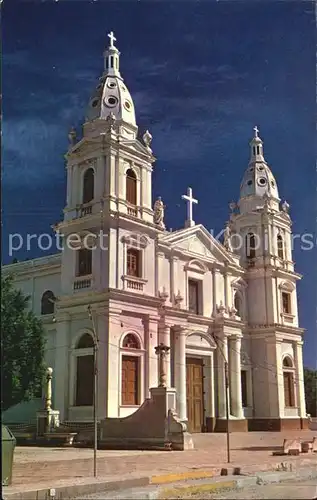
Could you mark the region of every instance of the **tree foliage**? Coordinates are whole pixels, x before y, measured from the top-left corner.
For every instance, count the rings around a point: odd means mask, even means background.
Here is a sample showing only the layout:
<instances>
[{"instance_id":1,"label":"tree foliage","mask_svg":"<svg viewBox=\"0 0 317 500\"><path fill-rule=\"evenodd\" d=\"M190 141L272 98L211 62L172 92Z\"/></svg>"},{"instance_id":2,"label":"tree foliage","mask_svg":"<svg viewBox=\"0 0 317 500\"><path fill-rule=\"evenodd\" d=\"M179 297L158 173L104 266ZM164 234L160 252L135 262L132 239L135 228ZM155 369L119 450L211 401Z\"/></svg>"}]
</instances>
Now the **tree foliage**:
<instances>
[{"instance_id":1,"label":"tree foliage","mask_svg":"<svg viewBox=\"0 0 317 500\"><path fill-rule=\"evenodd\" d=\"M28 309L29 297L24 295L20 290L15 289L12 276L4 277L1 273L1 338L2 360L2 411L17 403L23 400L27 400L40 396L45 367L44 362L45 333L41 321Z\"/></svg>"},{"instance_id":2,"label":"tree foliage","mask_svg":"<svg viewBox=\"0 0 317 500\"><path fill-rule=\"evenodd\" d=\"M313 417L317 417L317 371L306 368L304 370L305 399L306 401L306 411Z\"/></svg>"}]
</instances>

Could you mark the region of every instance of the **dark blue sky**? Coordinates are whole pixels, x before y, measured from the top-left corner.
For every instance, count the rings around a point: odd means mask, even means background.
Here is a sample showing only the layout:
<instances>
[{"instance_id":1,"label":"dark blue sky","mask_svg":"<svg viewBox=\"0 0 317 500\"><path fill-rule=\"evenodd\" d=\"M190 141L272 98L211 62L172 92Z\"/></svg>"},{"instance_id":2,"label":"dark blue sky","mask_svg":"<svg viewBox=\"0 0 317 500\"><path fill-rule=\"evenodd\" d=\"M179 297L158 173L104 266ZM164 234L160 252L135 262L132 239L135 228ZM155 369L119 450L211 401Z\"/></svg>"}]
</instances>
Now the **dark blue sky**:
<instances>
[{"instance_id":1,"label":"dark blue sky","mask_svg":"<svg viewBox=\"0 0 317 500\"><path fill-rule=\"evenodd\" d=\"M195 220L216 231L221 230L228 217L228 202L238 199L240 183L249 158L249 143L255 123L264 142L265 156L277 180L281 198L290 202L294 233L316 233L315 64L316 33L313 2L297 1L168 1L61 1L42 2L4 1L3 18L3 262L42 255L35 245L28 251L24 248L12 256L8 257L8 233L48 233L52 224L60 219L65 203L65 184L64 155L68 145L67 132L72 125L80 127L90 95L102 71L103 61L102 55L109 31L114 30L121 53L121 72L134 100L140 132L148 128L153 136L153 149L157 158L154 175L154 196L161 195L167 206L166 216L168 227L182 227L185 217L185 207L180 198L189 184L199 201L194 214ZM317 357L316 328L316 249L303 251L296 242L294 254L298 272L305 274L299 286L299 303L301 324L306 330L305 361L315 366Z\"/></svg>"}]
</instances>

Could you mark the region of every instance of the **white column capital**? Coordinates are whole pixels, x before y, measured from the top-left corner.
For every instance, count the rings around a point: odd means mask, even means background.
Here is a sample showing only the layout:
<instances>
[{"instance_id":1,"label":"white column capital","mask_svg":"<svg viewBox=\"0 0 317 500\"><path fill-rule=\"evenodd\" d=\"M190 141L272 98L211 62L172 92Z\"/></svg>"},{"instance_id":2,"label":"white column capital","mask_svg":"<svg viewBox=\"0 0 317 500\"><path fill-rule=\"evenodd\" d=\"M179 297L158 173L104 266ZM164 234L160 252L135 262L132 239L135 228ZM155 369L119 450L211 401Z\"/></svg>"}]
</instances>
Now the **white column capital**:
<instances>
[{"instance_id":1,"label":"white column capital","mask_svg":"<svg viewBox=\"0 0 317 500\"><path fill-rule=\"evenodd\" d=\"M182 336L186 336L188 332L188 328L187 326L179 325L173 325L172 327L175 334Z\"/></svg>"}]
</instances>

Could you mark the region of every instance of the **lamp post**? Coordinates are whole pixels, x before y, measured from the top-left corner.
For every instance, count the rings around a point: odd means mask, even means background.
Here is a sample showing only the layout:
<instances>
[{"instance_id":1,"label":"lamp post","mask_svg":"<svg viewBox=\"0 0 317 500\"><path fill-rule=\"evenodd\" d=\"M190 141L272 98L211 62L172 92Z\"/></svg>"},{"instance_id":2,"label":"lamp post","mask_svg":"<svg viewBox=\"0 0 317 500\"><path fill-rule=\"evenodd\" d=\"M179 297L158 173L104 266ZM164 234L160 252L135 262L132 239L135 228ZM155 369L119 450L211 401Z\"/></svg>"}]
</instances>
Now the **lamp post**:
<instances>
[{"instance_id":1,"label":"lamp post","mask_svg":"<svg viewBox=\"0 0 317 500\"><path fill-rule=\"evenodd\" d=\"M94 319L92 314L91 305L88 305L88 314L92 324L93 330L93 341L94 345L93 350L93 355L94 377L93 402L93 411L94 433L94 477L97 477L97 456L98 434L97 406L98 388L98 360L97 362L98 354L98 337L96 331Z\"/></svg>"},{"instance_id":2,"label":"lamp post","mask_svg":"<svg viewBox=\"0 0 317 500\"><path fill-rule=\"evenodd\" d=\"M230 463L230 442L229 421L229 382L228 363L223 351L218 342L218 339L214 333L213 332L212 336L224 360L224 365L225 387L225 394L226 416L226 426L227 448L227 463Z\"/></svg>"}]
</instances>

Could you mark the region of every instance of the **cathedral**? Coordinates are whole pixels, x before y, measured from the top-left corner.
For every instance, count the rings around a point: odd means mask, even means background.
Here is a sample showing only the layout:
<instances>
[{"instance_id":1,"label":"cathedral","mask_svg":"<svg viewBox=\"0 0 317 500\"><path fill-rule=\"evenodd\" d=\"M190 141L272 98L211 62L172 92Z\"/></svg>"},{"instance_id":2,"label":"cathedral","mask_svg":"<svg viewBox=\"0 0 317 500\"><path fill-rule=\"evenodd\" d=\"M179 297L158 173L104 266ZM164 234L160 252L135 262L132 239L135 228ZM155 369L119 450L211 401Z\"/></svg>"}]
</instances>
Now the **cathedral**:
<instances>
[{"instance_id":1,"label":"cathedral","mask_svg":"<svg viewBox=\"0 0 317 500\"><path fill-rule=\"evenodd\" d=\"M190 186L182 198L187 211L184 228L168 232L164 223L165 206L161 198L152 203L152 175L155 159L151 147L152 136L148 130L139 134L133 100L121 74L119 53L114 35L110 32L108 46L104 53L104 70L90 99L80 139L73 128L69 134L69 147L67 153L67 199L63 220L54 226L55 233L62 235L63 249L57 254L5 266L5 271L14 274L16 286L29 295L32 309L42 319L47 337L45 361L53 370L53 407L59 411L62 422L89 422L93 418L94 346L97 350L98 385L98 418L123 418L135 412L149 395L149 389L158 385L159 365L155 347L162 343L169 348L166 365L167 386L176 388L177 414L191 432L221 432L226 430L227 399L231 431L302 429L307 427L303 377L303 329L299 327L296 284L301 277L293 268L290 206L279 198L278 186L264 155L263 144L256 126L250 144L250 159L242 178L238 202L229 204L230 216L220 241L194 219L196 200Z\"/></svg>"}]
</instances>

